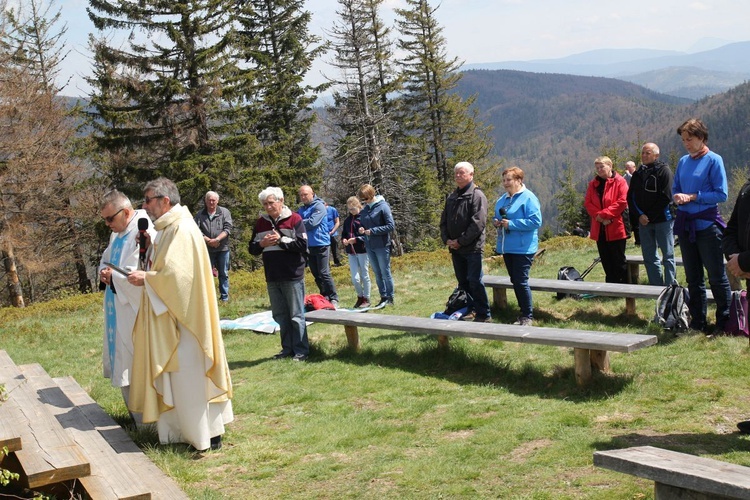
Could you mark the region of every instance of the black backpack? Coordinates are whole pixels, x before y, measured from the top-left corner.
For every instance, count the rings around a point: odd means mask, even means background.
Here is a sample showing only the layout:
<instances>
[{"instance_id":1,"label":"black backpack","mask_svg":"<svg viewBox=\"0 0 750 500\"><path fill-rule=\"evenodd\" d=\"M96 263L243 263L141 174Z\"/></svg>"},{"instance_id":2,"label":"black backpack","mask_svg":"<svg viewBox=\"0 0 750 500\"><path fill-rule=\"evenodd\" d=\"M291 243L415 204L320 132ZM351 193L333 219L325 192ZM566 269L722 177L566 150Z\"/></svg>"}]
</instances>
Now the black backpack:
<instances>
[{"instance_id":1,"label":"black backpack","mask_svg":"<svg viewBox=\"0 0 750 500\"><path fill-rule=\"evenodd\" d=\"M578 281L583 281L586 275L601 261L601 257L596 257L591 264L583 273L579 273L573 266L565 266L560 268L557 275L557 280ZM568 294L560 292L556 292L556 298L560 300L567 297L571 297L577 300L581 298L581 295L577 294Z\"/></svg>"},{"instance_id":2,"label":"black backpack","mask_svg":"<svg viewBox=\"0 0 750 500\"><path fill-rule=\"evenodd\" d=\"M687 287L682 287L676 282L664 288L657 299L654 321L658 322L665 330L679 332L687 330L689 326L690 318L688 306L689 300L689 293Z\"/></svg>"},{"instance_id":3,"label":"black backpack","mask_svg":"<svg viewBox=\"0 0 750 500\"><path fill-rule=\"evenodd\" d=\"M453 314L457 310L467 307L469 303L471 298L470 294L461 288L457 287L454 290L446 303L446 308L443 314L449 315Z\"/></svg>"},{"instance_id":4,"label":"black backpack","mask_svg":"<svg viewBox=\"0 0 750 500\"><path fill-rule=\"evenodd\" d=\"M583 277L581 275L574 267L570 266L564 266L559 269L557 276L557 280L578 281L583 281ZM580 298L579 295L573 294L568 294L560 292L556 292L556 298L559 300L563 299L567 297L571 297L576 299Z\"/></svg>"}]
</instances>

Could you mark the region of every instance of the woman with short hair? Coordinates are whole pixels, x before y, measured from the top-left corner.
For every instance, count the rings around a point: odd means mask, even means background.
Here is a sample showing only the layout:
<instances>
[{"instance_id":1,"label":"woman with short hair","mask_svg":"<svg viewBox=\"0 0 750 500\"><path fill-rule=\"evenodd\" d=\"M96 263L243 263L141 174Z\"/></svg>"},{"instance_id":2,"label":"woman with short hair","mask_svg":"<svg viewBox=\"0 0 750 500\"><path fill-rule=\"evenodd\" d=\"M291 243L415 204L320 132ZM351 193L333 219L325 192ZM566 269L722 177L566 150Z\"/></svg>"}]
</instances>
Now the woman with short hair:
<instances>
[{"instance_id":1,"label":"woman with short hair","mask_svg":"<svg viewBox=\"0 0 750 500\"><path fill-rule=\"evenodd\" d=\"M358 231L360 235L364 235L368 258L374 272L381 298L378 306L394 305L394 283L390 267L391 243L391 234L395 228L395 224L389 205L381 195L377 195L372 185L364 184L359 189L357 195L364 205L360 214L360 219L362 226Z\"/></svg>"},{"instance_id":2,"label":"woman with short hair","mask_svg":"<svg viewBox=\"0 0 750 500\"><path fill-rule=\"evenodd\" d=\"M353 196L347 199L347 209L349 213L342 226L342 243L348 256L351 279L358 296L354 308L364 307L370 307L370 299L371 283L369 273L369 261L365 244L365 236L358 233L362 226L360 215L362 205L357 197Z\"/></svg>"}]
</instances>

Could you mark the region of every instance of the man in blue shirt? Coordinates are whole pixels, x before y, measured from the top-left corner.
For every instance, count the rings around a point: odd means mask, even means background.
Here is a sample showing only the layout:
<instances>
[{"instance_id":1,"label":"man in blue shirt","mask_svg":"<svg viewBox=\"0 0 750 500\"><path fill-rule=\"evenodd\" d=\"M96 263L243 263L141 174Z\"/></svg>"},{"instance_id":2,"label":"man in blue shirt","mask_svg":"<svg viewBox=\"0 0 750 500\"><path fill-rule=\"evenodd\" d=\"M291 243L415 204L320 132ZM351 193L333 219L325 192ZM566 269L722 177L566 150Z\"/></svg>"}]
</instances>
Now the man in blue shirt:
<instances>
[{"instance_id":1,"label":"man in blue shirt","mask_svg":"<svg viewBox=\"0 0 750 500\"><path fill-rule=\"evenodd\" d=\"M331 240L325 204L322 199L317 196L309 185L302 185L299 190L298 195L303 205L299 208L298 213L302 218L307 233L309 256L308 264L321 294L325 297L337 308L338 297L333 279L330 273L329 250Z\"/></svg>"}]
</instances>

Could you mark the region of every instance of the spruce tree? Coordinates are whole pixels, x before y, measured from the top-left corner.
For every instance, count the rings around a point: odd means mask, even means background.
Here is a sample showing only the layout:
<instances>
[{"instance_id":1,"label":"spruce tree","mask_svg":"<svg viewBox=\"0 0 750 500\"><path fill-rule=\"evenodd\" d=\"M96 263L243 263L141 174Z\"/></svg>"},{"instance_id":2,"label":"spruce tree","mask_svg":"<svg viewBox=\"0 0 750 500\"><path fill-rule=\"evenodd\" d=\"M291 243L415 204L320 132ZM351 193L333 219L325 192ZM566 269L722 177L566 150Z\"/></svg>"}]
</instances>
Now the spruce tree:
<instances>
[{"instance_id":1,"label":"spruce tree","mask_svg":"<svg viewBox=\"0 0 750 500\"><path fill-rule=\"evenodd\" d=\"M105 166L117 187L136 195L143 183L158 176L166 176L178 183L184 203L194 209L207 189L217 190L225 199L242 198L242 186L236 182L239 168L237 158L247 154L254 144L251 138L236 133L226 116L227 110L222 94L237 75L237 68L231 55L232 15L236 3L228 0L198 0L187 2L91 0L88 14L98 30L114 30L118 36L127 35L127 40L120 45L103 36L91 38L96 73L89 81L94 90L91 99L95 112L92 121L98 146L111 154L112 164Z\"/></svg>"},{"instance_id":2,"label":"spruce tree","mask_svg":"<svg viewBox=\"0 0 750 500\"><path fill-rule=\"evenodd\" d=\"M311 110L311 105L325 86L311 87L302 83L313 62L325 49L317 37L310 34L308 28L311 18L310 12L303 10L304 0L248 0L237 5L238 31L235 44L239 58L245 69L233 96L247 126L246 130L253 134L261 148L259 154L248 161L255 162L261 173L262 184L282 187L291 205L292 195L301 184L319 184L322 178L319 148L311 143L311 130L315 117Z\"/></svg>"}]
</instances>

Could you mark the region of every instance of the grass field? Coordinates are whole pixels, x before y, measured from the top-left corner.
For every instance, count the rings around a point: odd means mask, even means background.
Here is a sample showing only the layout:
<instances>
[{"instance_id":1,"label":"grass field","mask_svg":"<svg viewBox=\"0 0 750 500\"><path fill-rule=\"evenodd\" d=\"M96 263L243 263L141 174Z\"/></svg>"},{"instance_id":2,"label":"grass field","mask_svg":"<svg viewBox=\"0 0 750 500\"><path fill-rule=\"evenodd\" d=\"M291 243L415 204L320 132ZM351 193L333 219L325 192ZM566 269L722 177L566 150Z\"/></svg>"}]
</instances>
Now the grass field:
<instances>
[{"instance_id":1,"label":"grass field","mask_svg":"<svg viewBox=\"0 0 750 500\"><path fill-rule=\"evenodd\" d=\"M224 335L235 390L234 407L236 420L228 428L222 451L201 455L190 454L184 446L158 446L150 433L133 433L145 452L194 499L297 498L530 498L653 499L652 482L593 467L593 451L646 444L750 466L750 437L736 433L736 422L750 417L750 350L747 339L690 334L677 338L650 324L655 302L638 300L638 318L625 318L623 299L555 300L551 293L534 293L536 325L659 335L659 344L631 354L611 353L612 374L598 375L586 389L575 386L571 349L454 338L447 353L438 349L435 337L362 329L360 353L348 352L342 326L310 325L312 352L307 364L269 358L279 350L278 336L231 330ZM53 376L72 375L118 422L128 422L120 394L101 377L101 295L89 295L16 309L0 309L0 344L18 364L38 362ZM386 313L425 317L442 308L455 283L446 251L395 257L396 305ZM559 267L572 264L581 271L597 256L594 242L569 236L544 242L547 252L532 267L532 276L554 278ZM270 309L261 272L231 274L231 303L221 306L221 317L235 317ZM350 306L356 299L346 266L333 269L342 305ZM493 312L494 322L511 322L518 316L514 295L509 292L509 310ZM484 272L505 275L501 259L489 258ZM586 279L604 281L600 265ZM317 292L310 279L307 293Z\"/></svg>"}]
</instances>

